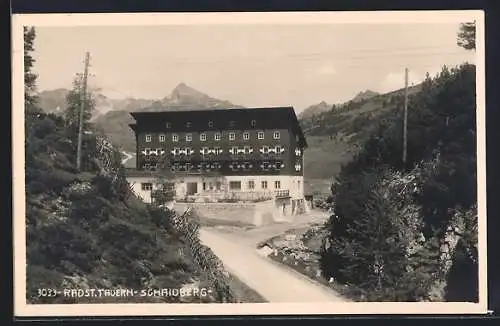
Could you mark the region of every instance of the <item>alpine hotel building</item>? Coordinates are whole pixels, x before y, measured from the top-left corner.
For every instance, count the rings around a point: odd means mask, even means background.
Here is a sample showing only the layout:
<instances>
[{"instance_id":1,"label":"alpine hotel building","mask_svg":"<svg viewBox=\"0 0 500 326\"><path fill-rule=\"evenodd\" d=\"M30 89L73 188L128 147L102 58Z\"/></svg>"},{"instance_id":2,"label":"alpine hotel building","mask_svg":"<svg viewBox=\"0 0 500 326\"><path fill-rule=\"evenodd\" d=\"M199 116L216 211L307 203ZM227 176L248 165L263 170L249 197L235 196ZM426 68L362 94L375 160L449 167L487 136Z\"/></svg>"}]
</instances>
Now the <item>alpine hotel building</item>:
<instances>
[{"instance_id":1,"label":"alpine hotel building","mask_svg":"<svg viewBox=\"0 0 500 326\"><path fill-rule=\"evenodd\" d=\"M136 122L130 126L135 133L136 141L136 168L128 171L128 178L135 192L147 202L151 201L150 192L155 186L152 171L164 169L166 165L175 188L175 196L177 200L203 198L207 201L218 201L231 200L236 201L283 200L295 207L304 206L304 180L303 175L304 151L307 147L307 143L296 116L293 107L268 107L263 108L199 109L188 109L150 112L144 111L130 113Z\"/></svg>"}]
</instances>

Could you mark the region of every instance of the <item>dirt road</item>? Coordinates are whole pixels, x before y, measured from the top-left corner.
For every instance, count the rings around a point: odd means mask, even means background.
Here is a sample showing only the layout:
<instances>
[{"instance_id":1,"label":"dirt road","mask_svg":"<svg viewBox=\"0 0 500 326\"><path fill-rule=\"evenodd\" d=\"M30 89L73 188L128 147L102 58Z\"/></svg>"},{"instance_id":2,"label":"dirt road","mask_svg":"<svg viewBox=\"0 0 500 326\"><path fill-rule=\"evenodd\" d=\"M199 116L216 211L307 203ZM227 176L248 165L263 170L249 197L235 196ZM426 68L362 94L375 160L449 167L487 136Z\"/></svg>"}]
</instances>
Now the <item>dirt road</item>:
<instances>
[{"instance_id":1,"label":"dirt road","mask_svg":"<svg viewBox=\"0 0 500 326\"><path fill-rule=\"evenodd\" d=\"M259 255L256 250L255 246L258 241L262 241L269 233L276 234L277 229L289 229L291 225L280 225L265 229L231 233L218 231L214 229L201 229L200 238L203 243L211 248L216 255L220 258L228 271L259 293L270 302L342 302L347 301L332 290L288 268Z\"/></svg>"}]
</instances>

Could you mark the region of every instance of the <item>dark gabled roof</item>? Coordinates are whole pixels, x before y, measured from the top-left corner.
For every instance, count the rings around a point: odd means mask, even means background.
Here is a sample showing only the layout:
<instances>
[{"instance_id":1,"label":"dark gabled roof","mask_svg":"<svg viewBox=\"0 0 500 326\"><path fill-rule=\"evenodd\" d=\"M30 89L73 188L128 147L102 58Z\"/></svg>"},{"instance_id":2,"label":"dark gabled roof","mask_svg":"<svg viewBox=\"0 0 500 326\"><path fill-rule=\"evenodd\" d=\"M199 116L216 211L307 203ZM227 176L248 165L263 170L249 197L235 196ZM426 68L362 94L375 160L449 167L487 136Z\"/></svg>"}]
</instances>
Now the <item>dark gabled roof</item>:
<instances>
[{"instance_id":1,"label":"dark gabled roof","mask_svg":"<svg viewBox=\"0 0 500 326\"><path fill-rule=\"evenodd\" d=\"M307 142L296 115L293 106L275 107L245 107L223 108L216 107L214 108L204 108L189 106L169 106L162 109L153 108L155 109L146 108L139 111L130 112L131 116L136 120L143 118L150 118L155 116L159 117L177 115L181 115L201 113L206 114L220 114L222 111L231 112L231 114L248 113L252 111L256 111L262 114L266 110L272 110L275 112L282 112L288 119L290 121L292 130L299 135L300 141L303 146L307 148ZM131 124L130 126L134 131L135 125Z\"/></svg>"}]
</instances>

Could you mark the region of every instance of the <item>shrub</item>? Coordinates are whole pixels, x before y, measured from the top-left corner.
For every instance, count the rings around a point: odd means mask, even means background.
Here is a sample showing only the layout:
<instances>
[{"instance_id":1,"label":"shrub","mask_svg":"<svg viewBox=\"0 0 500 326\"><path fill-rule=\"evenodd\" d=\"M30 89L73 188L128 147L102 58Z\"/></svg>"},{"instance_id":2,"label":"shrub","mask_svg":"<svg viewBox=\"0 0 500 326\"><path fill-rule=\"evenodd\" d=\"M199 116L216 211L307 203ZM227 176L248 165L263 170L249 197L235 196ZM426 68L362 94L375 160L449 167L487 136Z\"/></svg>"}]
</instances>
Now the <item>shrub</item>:
<instances>
[{"instance_id":1,"label":"shrub","mask_svg":"<svg viewBox=\"0 0 500 326\"><path fill-rule=\"evenodd\" d=\"M170 221L171 213L147 206L132 195L120 166L120 159L115 152L108 154L111 163L106 171L98 171L96 166L86 163L84 173L77 173L74 164L74 144L68 140L68 132L62 119L36 112L26 116L27 131L26 176L27 185L26 214L28 286L27 299L31 302L64 303L82 301L61 298L41 300L34 298L38 287L60 288L65 276L79 275L92 287L143 287L154 283L166 287L178 287L200 277L193 258L178 230L174 230ZM96 137L86 137L84 154L87 158L96 157L92 143ZM151 272L153 264L158 274Z\"/></svg>"}]
</instances>

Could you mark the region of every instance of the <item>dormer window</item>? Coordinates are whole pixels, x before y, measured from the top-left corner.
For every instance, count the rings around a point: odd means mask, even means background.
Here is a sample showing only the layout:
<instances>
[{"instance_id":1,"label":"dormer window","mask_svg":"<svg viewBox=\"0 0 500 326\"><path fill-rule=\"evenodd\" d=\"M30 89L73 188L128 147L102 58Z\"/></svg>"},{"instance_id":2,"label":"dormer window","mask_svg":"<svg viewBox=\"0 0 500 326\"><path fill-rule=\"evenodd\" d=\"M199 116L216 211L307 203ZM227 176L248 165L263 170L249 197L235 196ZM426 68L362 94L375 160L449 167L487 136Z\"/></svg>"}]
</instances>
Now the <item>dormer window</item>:
<instances>
[{"instance_id":1,"label":"dormer window","mask_svg":"<svg viewBox=\"0 0 500 326\"><path fill-rule=\"evenodd\" d=\"M151 138L152 139L150 134L147 134L145 137L145 141L147 142L151 142Z\"/></svg>"},{"instance_id":2,"label":"dormer window","mask_svg":"<svg viewBox=\"0 0 500 326\"><path fill-rule=\"evenodd\" d=\"M192 141L192 134L188 133L187 135L186 133L185 140L188 142Z\"/></svg>"},{"instance_id":3,"label":"dormer window","mask_svg":"<svg viewBox=\"0 0 500 326\"><path fill-rule=\"evenodd\" d=\"M243 139L245 140L249 140L250 136L249 132L244 132L243 135Z\"/></svg>"},{"instance_id":4,"label":"dormer window","mask_svg":"<svg viewBox=\"0 0 500 326\"><path fill-rule=\"evenodd\" d=\"M264 138L264 132L260 131L259 133L258 131L258 138L259 140L263 140Z\"/></svg>"},{"instance_id":5,"label":"dormer window","mask_svg":"<svg viewBox=\"0 0 500 326\"><path fill-rule=\"evenodd\" d=\"M166 122L165 127L166 125L166 129L170 129L171 127L171 123L170 122Z\"/></svg>"},{"instance_id":6,"label":"dormer window","mask_svg":"<svg viewBox=\"0 0 500 326\"><path fill-rule=\"evenodd\" d=\"M200 141L206 141L207 136L206 133L201 133L200 136Z\"/></svg>"},{"instance_id":7,"label":"dormer window","mask_svg":"<svg viewBox=\"0 0 500 326\"><path fill-rule=\"evenodd\" d=\"M251 126L254 126L252 127L256 126L256 120L251 120Z\"/></svg>"},{"instance_id":8,"label":"dormer window","mask_svg":"<svg viewBox=\"0 0 500 326\"><path fill-rule=\"evenodd\" d=\"M216 133L214 136L214 138L216 141L220 141L221 139L221 134L220 133Z\"/></svg>"},{"instance_id":9,"label":"dormer window","mask_svg":"<svg viewBox=\"0 0 500 326\"><path fill-rule=\"evenodd\" d=\"M186 128L191 128L192 124L191 122L186 122Z\"/></svg>"},{"instance_id":10,"label":"dormer window","mask_svg":"<svg viewBox=\"0 0 500 326\"><path fill-rule=\"evenodd\" d=\"M159 137L159 141L161 142L165 142L165 135L163 134L162 133Z\"/></svg>"},{"instance_id":11,"label":"dormer window","mask_svg":"<svg viewBox=\"0 0 500 326\"><path fill-rule=\"evenodd\" d=\"M279 131L275 131L273 134L273 139L278 140L276 139L280 139L280 133Z\"/></svg>"},{"instance_id":12,"label":"dormer window","mask_svg":"<svg viewBox=\"0 0 500 326\"><path fill-rule=\"evenodd\" d=\"M230 132L229 135L229 140L235 140L235 133L234 132Z\"/></svg>"},{"instance_id":13,"label":"dormer window","mask_svg":"<svg viewBox=\"0 0 500 326\"><path fill-rule=\"evenodd\" d=\"M179 140L179 138L177 134L173 134L172 137L172 141L174 142L178 142Z\"/></svg>"},{"instance_id":14,"label":"dormer window","mask_svg":"<svg viewBox=\"0 0 500 326\"><path fill-rule=\"evenodd\" d=\"M301 154L301 149L297 148L296 147L295 152L296 156L300 156Z\"/></svg>"},{"instance_id":15,"label":"dormer window","mask_svg":"<svg viewBox=\"0 0 500 326\"><path fill-rule=\"evenodd\" d=\"M297 172L301 170L301 166L300 163L297 162L295 165L295 169Z\"/></svg>"},{"instance_id":16,"label":"dormer window","mask_svg":"<svg viewBox=\"0 0 500 326\"><path fill-rule=\"evenodd\" d=\"M208 123L208 127L212 128L214 126L214 122L213 121L209 121Z\"/></svg>"}]
</instances>

